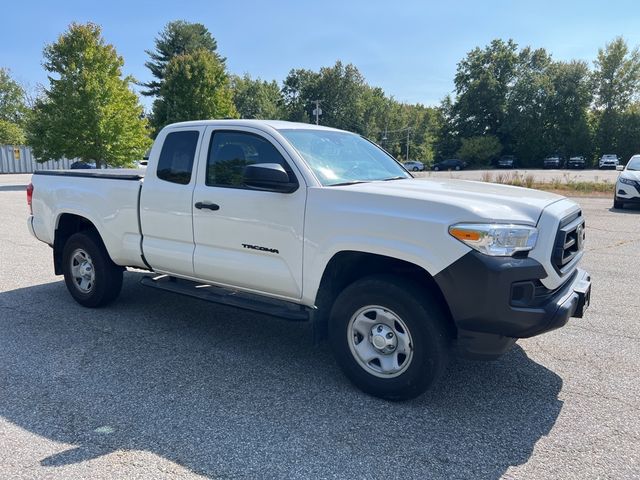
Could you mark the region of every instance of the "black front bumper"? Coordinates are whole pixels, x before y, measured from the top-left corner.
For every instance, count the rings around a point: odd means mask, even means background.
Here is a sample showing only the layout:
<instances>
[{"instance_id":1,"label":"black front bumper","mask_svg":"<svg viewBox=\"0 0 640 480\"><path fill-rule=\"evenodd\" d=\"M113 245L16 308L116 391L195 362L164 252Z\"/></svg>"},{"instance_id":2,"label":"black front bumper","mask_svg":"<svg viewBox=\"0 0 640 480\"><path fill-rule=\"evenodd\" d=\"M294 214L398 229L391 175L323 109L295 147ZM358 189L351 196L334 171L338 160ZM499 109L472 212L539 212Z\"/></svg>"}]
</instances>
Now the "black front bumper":
<instances>
[{"instance_id":1,"label":"black front bumper","mask_svg":"<svg viewBox=\"0 0 640 480\"><path fill-rule=\"evenodd\" d=\"M447 302L458 331L457 345L462 354L479 358L495 358L509 349L517 339L534 336L564 326L571 317L581 317L589 303L591 283L589 274L581 269L575 270L560 287L554 290L547 290L539 280L546 277L546 272L540 263L530 258L490 257L474 251L465 255L434 277Z\"/></svg>"},{"instance_id":2,"label":"black front bumper","mask_svg":"<svg viewBox=\"0 0 640 480\"><path fill-rule=\"evenodd\" d=\"M615 200L619 202L621 202L625 204L640 204L640 196L636 197L629 197L627 198L623 197L619 197L615 194Z\"/></svg>"}]
</instances>

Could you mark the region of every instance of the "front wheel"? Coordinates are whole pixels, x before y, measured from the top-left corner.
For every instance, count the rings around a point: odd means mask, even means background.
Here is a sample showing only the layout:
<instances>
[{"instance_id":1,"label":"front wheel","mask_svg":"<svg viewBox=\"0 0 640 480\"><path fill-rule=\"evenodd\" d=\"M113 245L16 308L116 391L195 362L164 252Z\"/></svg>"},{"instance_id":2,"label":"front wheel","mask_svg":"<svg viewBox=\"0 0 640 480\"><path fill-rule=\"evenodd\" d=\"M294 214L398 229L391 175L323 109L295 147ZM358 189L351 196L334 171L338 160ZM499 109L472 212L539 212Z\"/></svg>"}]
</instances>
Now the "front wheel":
<instances>
[{"instance_id":1,"label":"front wheel","mask_svg":"<svg viewBox=\"0 0 640 480\"><path fill-rule=\"evenodd\" d=\"M428 291L419 288L403 278L390 275L376 275L358 280L346 288L337 298L332 309L329 322L331 346L337 361L347 377L359 388L369 394L391 400L404 400L416 397L426 391L441 375L448 361L450 340L445 327L446 317L438 299Z\"/></svg>"},{"instance_id":2,"label":"front wheel","mask_svg":"<svg viewBox=\"0 0 640 480\"><path fill-rule=\"evenodd\" d=\"M62 265L66 286L70 293L77 302L86 307L98 307L106 304L114 300L120 292L123 279L123 268L114 264L98 235L93 232L79 232L68 238L63 250Z\"/></svg>"},{"instance_id":3,"label":"front wheel","mask_svg":"<svg viewBox=\"0 0 640 480\"><path fill-rule=\"evenodd\" d=\"M455 169L457 171L461 170L460 169L460 166L456 166Z\"/></svg>"},{"instance_id":4,"label":"front wheel","mask_svg":"<svg viewBox=\"0 0 640 480\"><path fill-rule=\"evenodd\" d=\"M624 202L620 201L615 198L614 197L613 208L616 209L623 209L624 207Z\"/></svg>"},{"instance_id":5,"label":"front wheel","mask_svg":"<svg viewBox=\"0 0 640 480\"><path fill-rule=\"evenodd\" d=\"M432 169L435 171L439 171L441 169L437 166L436 166Z\"/></svg>"}]
</instances>

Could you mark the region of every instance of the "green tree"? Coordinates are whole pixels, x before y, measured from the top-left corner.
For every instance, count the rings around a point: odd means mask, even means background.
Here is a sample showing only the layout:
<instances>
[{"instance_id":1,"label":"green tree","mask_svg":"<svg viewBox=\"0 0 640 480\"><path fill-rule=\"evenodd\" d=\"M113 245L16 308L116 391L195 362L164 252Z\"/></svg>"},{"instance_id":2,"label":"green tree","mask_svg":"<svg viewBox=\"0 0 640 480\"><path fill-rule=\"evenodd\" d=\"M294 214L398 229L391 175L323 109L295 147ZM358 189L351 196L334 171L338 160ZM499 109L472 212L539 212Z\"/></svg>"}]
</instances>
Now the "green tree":
<instances>
[{"instance_id":1,"label":"green tree","mask_svg":"<svg viewBox=\"0 0 640 480\"><path fill-rule=\"evenodd\" d=\"M435 158L440 159L450 158L455 156L461 145L461 140L460 135L457 129L458 122L457 120L453 102L449 94L443 100L437 110L437 129L435 133Z\"/></svg>"},{"instance_id":2,"label":"green tree","mask_svg":"<svg viewBox=\"0 0 640 480\"><path fill-rule=\"evenodd\" d=\"M164 81L153 107L152 122L155 128L156 132L168 124L181 121L237 117L237 112L233 102L233 93L230 87L230 82L223 63L218 60L215 55L206 50L199 50L193 53L175 56L169 63L166 68Z\"/></svg>"},{"instance_id":3,"label":"green tree","mask_svg":"<svg viewBox=\"0 0 640 480\"><path fill-rule=\"evenodd\" d=\"M623 113L637 94L640 83L640 53L637 48L630 50L624 38L618 37L606 45L604 49L600 49L594 65L593 77L595 93L595 116L597 125L595 139L597 156L606 153L618 153L619 145L624 140L621 136L621 130L623 126Z\"/></svg>"},{"instance_id":4,"label":"green tree","mask_svg":"<svg viewBox=\"0 0 640 480\"><path fill-rule=\"evenodd\" d=\"M618 143L616 153L621 157L622 162L626 163L632 155L640 153L640 103L633 103L627 107L621 115L619 127Z\"/></svg>"},{"instance_id":5,"label":"green tree","mask_svg":"<svg viewBox=\"0 0 640 480\"><path fill-rule=\"evenodd\" d=\"M393 100L386 97L383 90L377 87L371 87L367 85L363 91L360 100L362 104L362 114L363 118L361 128L361 133L367 137L377 142L381 141L383 134L381 128L387 120L386 118Z\"/></svg>"},{"instance_id":6,"label":"green tree","mask_svg":"<svg viewBox=\"0 0 640 480\"><path fill-rule=\"evenodd\" d=\"M478 136L462 139L462 145L457 153L460 158L475 166L485 166L489 165L490 161L498 156L502 150L502 146L498 138L492 135Z\"/></svg>"},{"instance_id":7,"label":"green tree","mask_svg":"<svg viewBox=\"0 0 640 480\"><path fill-rule=\"evenodd\" d=\"M302 69L291 70L283 84L282 92L286 117L293 121L314 122L315 100L320 100L321 115L318 123L323 125L353 131L363 135L378 143L398 159L404 159L409 147L410 157L429 162L434 158L440 117L437 109L420 105L401 104L391 97L387 97L382 89L370 86L355 66L337 61L332 67L324 67L317 71Z\"/></svg>"},{"instance_id":8,"label":"green tree","mask_svg":"<svg viewBox=\"0 0 640 480\"><path fill-rule=\"evenodd\" d=\"M507 104L505 120L502 126L502 135L506 152L517 156L519 164L523 166L540 166L543 157L554 149L549 134L549 111L550 99L553 95L553 87L547 72L552 59L543 49L533 50L527 47L520 52L515 79L507 94Z\"/></svg>"},{"instance_id":9,"label":"green tree","mask_svg":"<svg viewBox=\"0 0 640 480\"><path fill-rule=\"evenodd\" d=\"M353 131L364 133L365 128L363 96L369 87L365 82L364 78L355 66L337 61L333 67L322 67L318 73L307 70L292 70L285 80L283 91L290 120L316 119L313 113L315 106L315 100L320 100L320 107L322 111L320 118L320 124Z\"/></svg>"},{"instance_id":10,"label":"green tree","mask_svg":"<svg viewBox=\"0 0 640 480\"><path fill-rule=\"evenodd\" d=\"M231 86L233 93L233 97L235 106L240 118L254 119L280 119L284 117L283 104L283 96L278 84L274 81L269 82L258 79L252 79L247 73L243 77L233 76L231 80Z\"/></svg>"},{"instance_id":11,"label":"green tree","mask_svg":"<svg viewBox=\"0 0 640 480\"><path fill-rule=\"evenodd\" d=\"M604 110L622 110L628 106L640 86L640 51L636 48L631 50L621 36L606 45L604 49L599 49L596 61L594 63L595 69L593 75L595 86L595 98L597 107Z\"/></svg>"},{"instance_id":12,"label":"green tree","mask_svg":"<svg viewBox=\"0 0 640 480\"><path fill-rule=\"evenodd\" d=\"M122 76L123 59L116 52L113 46L105 43L99 26L91 23L83 24L74 24L54 42L44 48L44 65L49 74L49 87L36 102L28 123L28 142L38 160L43 161L65 157L93 161L99 166L105 163L111 166L121 166L130 165L144 154L150 144L142 108L135 93L130 88L133 78Z\"/></svg>"},{"instance_id":13,"label":"green tree","mask_svg":"<svg viewBox=\"0 0 640 480\"><path fill-rule=\"evenodd\" d=\"M179 19L168 23L155 40L155 49L145 51L151 59L144 64L151 72L155 80L142 84L147 89L141 93L147 96L156 96L160 94L160 90L165 78L165 72L168 64L175 56L195 53L199 50L206 50L216 57L218 61L224 65L225 59L217 54L217 43L209 31L203 24L187 22Z\"/></svg>"},{"instance_id":14,"label":"green tree","mask_svg":"<svg viewBox=\"0 0 640 480\"><path fill-rule=\"evenodd\" d=\"M518 63L517 46L513 41L493 40L485 49L475 48L458 64L455 80L456 98L455 105L456 115L458 122L457 128L463 137L479 136L489 134L501 138L502 134L501 128L505 120L508 91L516 75Z\"/></svg>"},{"instance_id":15,"label":"green tree","mask_svg":"<svg viewBox=\"0 0 640 480\"><path fill-rule=\"evenodd\" d=\"M0 119L0 145L21 145L25 144L26 140L25 133L22 127L16 123L12 122L2 119Z\"/></svg>"},{"instance_id":16,"label":"green tree","mask_svg":"<svg viewBox=\"0 0 640 480\"><path fill-rule=\"evenodd\" d=\"M0 119L2 119L20 125L23 121L27 111L25 100L25 90L14 80L13 80L8 69L0 68Z\"/></svg>"},{"instance_id":17,"label":"green tree","mask_svg":"<svg viewBox=\"0 0 640 480\"><path fill-rule=\"evenodd\" d=\"M321 68L317 81L312 90L312 98L308 100L320 99L323 113L321 123L338 128L364 133L365 124L364 119L364 107L362 98L367 88L364 78L357 68L351 64L344 65L339 60L334 66ZM308 112L311 116L313 112Z\"/></svg>"},{"instance_id":18,"label":"green tree","mask_svg":"<svg viewBox=\"0 0 640 480\"><path fill-rule=\"evenodd\" d=\"M318 78L318 73L304 69L292 69L284 80L282 90L287 118L291 121L296 121L308 123L311 117L307 112L312 110L311 104L312 90Z\"/></svg>"},{"instance_id":19,"label":"green tree","mask_svg":"<svg viewBox=\"0 0 640 480\"><path fill-rule=\"evenodd\" d=\"M23 126L27 109L25 102L25 91L17 82L12 79L8 70L0 67L0 144L10 144L15 145L24 144L25 140L25 135Z\"/></svg>"},{"instance_id":20,"label":"green tree","mask_svg":"<svg viewBox=\"0 0 640 480\"><path fill-rule=\"evenodd\" d=\"M547 105L547 134L554 149L566 156L581 154L587 157L592 157L591 139L592 135L589 124L588 111L593 99L589 70L586 63L581 61L573 61L569 62L554 62L549 66L548 75L553 94Z\"/></svg>"}]
</instances>

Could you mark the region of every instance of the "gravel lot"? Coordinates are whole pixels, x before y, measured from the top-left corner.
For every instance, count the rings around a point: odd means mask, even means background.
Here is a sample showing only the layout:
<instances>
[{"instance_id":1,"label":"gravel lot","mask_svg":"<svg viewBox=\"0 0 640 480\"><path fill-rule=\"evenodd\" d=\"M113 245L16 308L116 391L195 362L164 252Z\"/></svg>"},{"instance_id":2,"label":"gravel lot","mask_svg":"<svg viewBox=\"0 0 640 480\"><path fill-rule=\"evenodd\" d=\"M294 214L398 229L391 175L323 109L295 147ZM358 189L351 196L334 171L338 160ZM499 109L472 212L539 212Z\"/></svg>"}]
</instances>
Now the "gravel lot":
<instances>
[{"instance_id":1,"label":"gravel lot","mask_svg":"<svg viewBox=\"0 0 640 480\"><path fill-rule=\"evenodd\" d=\"M441 178L454 178L481 181L486 173L490 174L494 178L498 175L507 175L518 174L526 176L531 174L537 182L550 182L553 180L558 180L565 182L568 180L574 181L603 182L614 183L620 172L613 170L583 170L551 169L547 170L535 169L526 170L522 169L508 170L510 169L492 169L488 170L476 170L448 171L436 171L411 172L418 178L428 177Z\"/></svg>"},{"instance_id":2,"label":"gravel lot","mask_svg":"<svg viewBox=\"0 0 640 480\"><path fill-rule=\"evenodd\" d=\"M528 478L640 478L640 329L638 320L640 281L640 210L611 211L611 199L580 198L588 224L588 251L583 264L593 276L592 306L583 320L572 320L566 328L524 341L498 361L483 363L453 360L446 378L433 390L415 401L393 404L363 395L343 378L325 345L311 346L309 327L160 292L139 286L140 273L127 273L121 298L107 309L84 310L70 298L60 278L52 275L50 248L30 237L25 226L26 205L24 192L0 191L0 477L5 478L330 478Z\"/></svg>"}]
</instances>

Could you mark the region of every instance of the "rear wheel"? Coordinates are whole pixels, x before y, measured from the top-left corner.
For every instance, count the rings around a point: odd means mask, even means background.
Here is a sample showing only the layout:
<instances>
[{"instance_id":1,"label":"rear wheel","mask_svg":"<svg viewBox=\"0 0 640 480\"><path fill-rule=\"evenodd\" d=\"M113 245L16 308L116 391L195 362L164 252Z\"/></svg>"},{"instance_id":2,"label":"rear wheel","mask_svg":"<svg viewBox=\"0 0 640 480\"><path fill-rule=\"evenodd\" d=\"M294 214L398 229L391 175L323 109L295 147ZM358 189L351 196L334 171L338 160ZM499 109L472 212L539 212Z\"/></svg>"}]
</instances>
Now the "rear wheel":
<instances>
[{"instance_id":1,"label":"rear wheel","mask_svg":"<svg viewBox=\"0 0 640 480\"><path fill-rule=\"evenodd\" d=\"M456 166L455 169L457 171L461 170L460 169L460 166Z\"/></svg>"},{"instance_id":2,"label":"rear wheel","mask_svg":"<svg viewBox=\"0 0 640 480\"><path fill-rule=\"evenodd\" d=\"M93 232L81 232L73 235L67 240L63 250L62 266L66 285L70 293L77 302L86 307L99 307L113 301L119 294L122 286L123 276L123 268L114 264L99 237Z\"/></svg>"},{"instance_id":3,"label":"rear wheel","mask_svg":"<svg viewBox=\"0 0 640 480\"><path fill-rule=\"evenodd\" d=\"M372 395L391 400L403 400L416 397L426 391L441 375L448 361L450 340L445 327L446 318L440 302L429 292L418 288L403 278L390 275L376 275L358 280L345 289L337 298L332 309L329 324L331 345L337 361L347 377L360 389Z\"/></svg>"}]
</instances>

